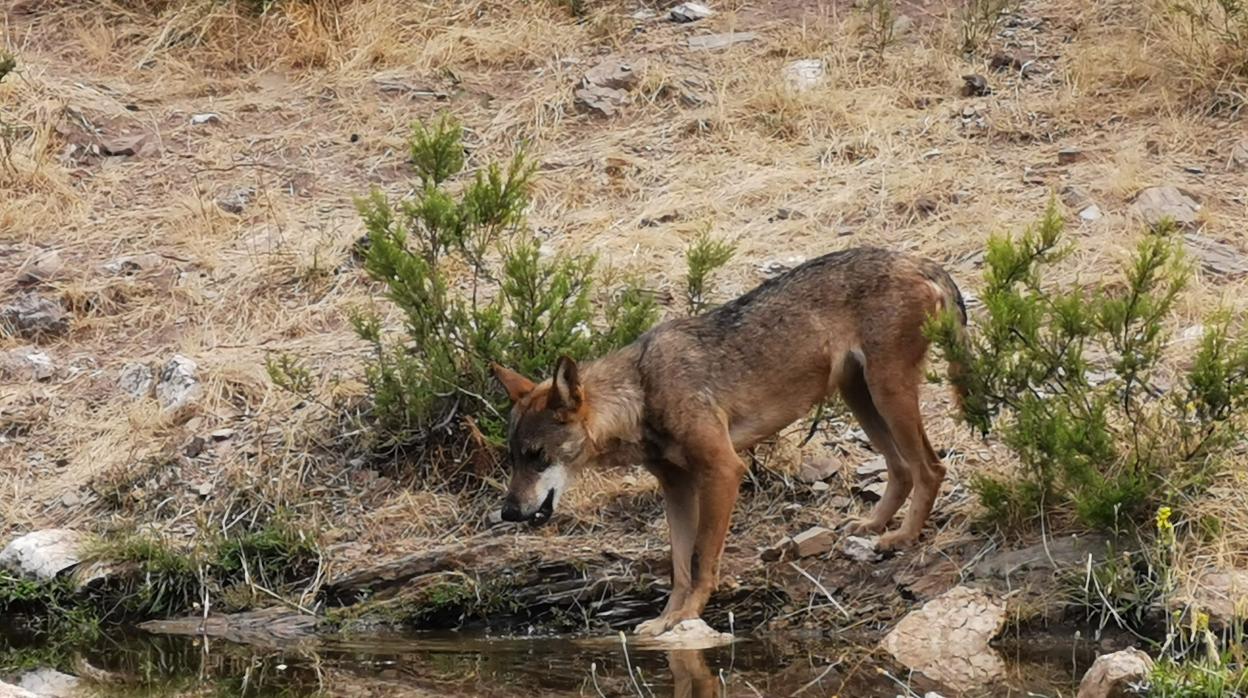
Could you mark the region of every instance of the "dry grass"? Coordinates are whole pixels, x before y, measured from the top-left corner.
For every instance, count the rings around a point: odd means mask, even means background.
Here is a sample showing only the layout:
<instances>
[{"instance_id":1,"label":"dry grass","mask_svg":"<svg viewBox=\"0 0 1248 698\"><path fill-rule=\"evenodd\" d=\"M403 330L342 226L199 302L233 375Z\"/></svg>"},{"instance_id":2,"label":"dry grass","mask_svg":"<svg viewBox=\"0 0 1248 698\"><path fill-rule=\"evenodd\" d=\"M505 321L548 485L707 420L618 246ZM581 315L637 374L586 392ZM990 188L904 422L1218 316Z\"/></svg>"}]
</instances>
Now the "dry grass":
<instances>
[{"instance_id":1,"label":"dry grass","mask_svg":"<svg viewBox=\"0 0 1248 698\"><path fill-rule=\"evenodd\" d=\"M262 16L209 0L151 4L109 0L97 3L43 3L3 19L1 42L20 59L19 72L0 83L0 121L9 126L0 175L0 281L38 248L59 249L65 267L36 290L61 300L74 314L71 333L43 346L59 368L52 382L1 387L0 538L18 529L64 524L101 530L148 520L189 535L205 516L212 526L233 525L281 507L308 515L344 546L385 552L481 530L500 483L457 494L432 491L391 463L356 463L357 428L337 412L362 394L358 343L346 322L348 310L378 297L348 252L362 230L351 199L377 185L394 196L408 190L403 146L409 122L448 108L465 122L473 166L526 142L544 163L530 219L558 247L599 253L608 265L640 271L654 288L676 286L683 272L680 251L702 230L739 244L739 255L721 277L724 295L745 291L761 279L757 266L870 242L915 251L945 261L964 288L976 289L981 246L990 232L1015 229L1038 216L1051 193L1071 184L1084 188L1107 216L1071 227L1082 252L1063 270L1063 279L1091 281L1120 261L1138 233L1127 200L1143 186L1168 182L1198 192L1205 206L1206 234L1246 247L1248 174L1229 167L1227 155L1244 128L1237 115L1206 116L1170 84L1137 37L1150 33L1149 16L1117 1L1024 3L1020 16L1044 22L1008 27L990 43L994 49L1023 46L1037 55L1037 72L1026 78L966 62L951 51L947 7L898 4L917 21L880 58L852 28L859 21L847 7L827 4L808 11L783 0L735 3L693 27L630 19L632 5L603 2L580 24L551 2L286 2ZM649 477L588 476L559 530L585 541L614 525L658 546L662 512ZM176 352L198 361L205 391L197 405L174 416L120 392L115 378L128 361L164 362ZM571 95L583 71L610 50L649 60L633 104L611 121L574 110ZM973 439L951 421L943 388L924 396L934 443L956 449L951 502L967 500L959 483L973 470L1011 467L1003 449ZM844 515L790 481L780 488L807 503L799 519L786 524L775 496L747 497L742 524L764 541L799 523L834 522ZM1192 507L1230 522L1217 554L1231 561L1248 556L1242 501L1243 459L1223 486ZM302 355L325 381L316 392L333 410L276 391L263 375L264 357L279 350ZM1244 309L1245 282L1204 277L1195 284L1177 326L1193 325L1213 303ZM719 51L690 52L685 36L712 31L757 30L760 39ZM91 146L123 133L147 133L154 150L133 158L98 156ZM804 93L784 84L784 65L806 57L824 61L825 81ZM971 509L946 504L937 540L957 540ZM838 433L821 440L850 469L868 454ZM103 271L110 260L153 251L158 261L129 275ZM995 94L961 97L961 74L985 73ZM255 193L242 213L223 212L216 200L244 187ZM1066 145L1084 149L1084 160L1058 167L1055 153ZM793 448L769 458L777 473L793 469ZM185 455L195 436L208 439L202 455ZM192 115L212 112L219 121L192 125ZM682 100L681 89L694 89L702 104Z\"/></svg>"}]
</instances>

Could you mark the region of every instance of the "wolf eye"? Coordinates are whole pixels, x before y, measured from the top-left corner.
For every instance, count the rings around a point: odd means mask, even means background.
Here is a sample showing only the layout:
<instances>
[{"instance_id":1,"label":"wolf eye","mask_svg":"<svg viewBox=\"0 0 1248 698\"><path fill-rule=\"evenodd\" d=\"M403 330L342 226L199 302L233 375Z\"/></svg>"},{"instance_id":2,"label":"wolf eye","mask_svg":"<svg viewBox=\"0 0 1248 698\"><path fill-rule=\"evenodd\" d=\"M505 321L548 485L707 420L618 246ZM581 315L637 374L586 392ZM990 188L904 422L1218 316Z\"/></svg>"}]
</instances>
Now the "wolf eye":
<instances>
[{"instance_id":1,"label":"wolf eye","mask_svg":"<svg viewBox=\"0 0 1248 698\"><path fill-rule=\"evenodd\" d=\"M522 454L526 459L533 460L540 460L542 455L541 449L534 447L526 447Z\"/></svg>"}]
</instances>

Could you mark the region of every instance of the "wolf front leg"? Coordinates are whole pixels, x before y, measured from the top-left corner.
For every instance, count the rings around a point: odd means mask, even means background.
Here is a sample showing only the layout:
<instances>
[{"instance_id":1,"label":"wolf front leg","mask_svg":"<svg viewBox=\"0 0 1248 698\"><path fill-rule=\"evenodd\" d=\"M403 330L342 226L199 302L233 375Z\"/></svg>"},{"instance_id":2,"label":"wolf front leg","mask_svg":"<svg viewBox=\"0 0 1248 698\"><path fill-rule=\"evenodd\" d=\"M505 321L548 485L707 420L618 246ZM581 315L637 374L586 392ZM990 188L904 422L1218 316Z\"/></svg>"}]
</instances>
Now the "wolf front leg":
<instances>
[{"instance_id":1,"label":"wolf front leg","mask_svg":"<svg viewBox=\"0 0 1248 698\"><path fill-rule=\"evenodd\" d=\"M673 614L671 626L685 620L699 618L718 583L720 563L732 515L739 493L740 484L745 472L745 465L736 454L725 435L724 443L713 452L709 452L698 473L699 522L693 556L693 587L683 607Z\"/></svg>"},{"instance_id":2,"label":"wolf front leg","mask_svg":"<svg viewBox=\"0 0 1248 698\"><path fill-rule=\"evenodd\" d=\"M665 509L671 542L672 590L664 610L660 616L640 624L635 632L640 635L658 635L670 628L669 618L684 606L692 587L692 574L691 565L698 524L698 501L696 489L689 472L674 465L666 463L649 467L659 481L663 491Z\"/></svg>"}]
</instances>

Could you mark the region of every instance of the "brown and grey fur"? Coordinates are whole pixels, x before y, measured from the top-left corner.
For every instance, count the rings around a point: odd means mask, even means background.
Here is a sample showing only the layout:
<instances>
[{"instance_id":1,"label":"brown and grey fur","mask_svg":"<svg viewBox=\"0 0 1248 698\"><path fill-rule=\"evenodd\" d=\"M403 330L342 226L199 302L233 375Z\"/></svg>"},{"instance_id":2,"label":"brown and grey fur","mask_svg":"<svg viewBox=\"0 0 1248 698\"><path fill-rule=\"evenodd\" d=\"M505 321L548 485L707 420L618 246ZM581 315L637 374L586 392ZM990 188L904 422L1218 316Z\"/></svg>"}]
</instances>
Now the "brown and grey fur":
<instances>
[{"instance_id":1,"label":"brown and grey fur","mask_svg":"<svg viewBox=\"0 0 1248 698\"><path fill-rule=\"evenodd\" d=\"M857 248L817 257L705 315L662 323L623 349L580 366L568 358L559 360L553 377L539 384L497 365L494 371L513 401L509 438L512 474L503 515L511 521L549 516L572 474L582 467L641 463L658 479L663 491L672 544L673 592L661 617L638 626L638 633L655 634L700 615L717 582L719 559L746 466L738 454L808 414L817 403L839 392L877 451L885 457L889 475L885 494L858 530L882 533L909 495L911 503L900 528L882 535L881 547L897 547L917 540L946 472L925 433L918 403L928 343L922 328L931 314L950 309L967 321L961 295L949 275L935 262L883 249Z\"/></svg>"}]
</instances>

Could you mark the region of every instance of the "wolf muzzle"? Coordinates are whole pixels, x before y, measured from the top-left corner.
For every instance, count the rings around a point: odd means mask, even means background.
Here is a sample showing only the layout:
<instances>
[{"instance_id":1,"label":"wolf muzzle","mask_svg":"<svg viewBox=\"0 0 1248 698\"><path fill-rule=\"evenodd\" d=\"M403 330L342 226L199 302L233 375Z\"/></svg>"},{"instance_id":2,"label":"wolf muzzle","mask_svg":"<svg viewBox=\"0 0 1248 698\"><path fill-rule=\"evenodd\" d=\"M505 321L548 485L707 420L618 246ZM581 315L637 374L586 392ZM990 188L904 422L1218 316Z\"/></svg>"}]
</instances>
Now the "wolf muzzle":
<instances>
[{"instance_id":1,"label":"wolf muzzle","mask_svg":"<svg viewBox=\"0 0 1248 698\"><path fill-rule=\"evenodd\" d=\"M501 517L504 521L517 522L528 521L539 524L548 521L553 514L556 489L550 488L540 506L530 513L526 514L523 510L518 501L510 497L505 500L501 512Z\"/></svg>"}]
</instances>

